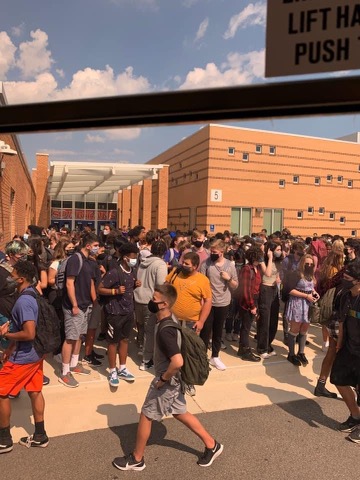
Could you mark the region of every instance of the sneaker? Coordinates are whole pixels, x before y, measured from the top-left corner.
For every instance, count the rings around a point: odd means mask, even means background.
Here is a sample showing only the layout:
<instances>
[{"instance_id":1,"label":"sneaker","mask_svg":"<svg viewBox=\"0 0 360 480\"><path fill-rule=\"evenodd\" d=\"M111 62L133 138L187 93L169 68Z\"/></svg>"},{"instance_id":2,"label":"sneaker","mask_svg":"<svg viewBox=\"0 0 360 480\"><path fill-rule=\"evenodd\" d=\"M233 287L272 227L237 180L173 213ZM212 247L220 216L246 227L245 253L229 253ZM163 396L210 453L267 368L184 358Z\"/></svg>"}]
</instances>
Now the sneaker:
<instances>
[{"instance_id":1,"label":"sneaker","mask_svg":"<svg viewBox=\"0 0 360 480\"><path fill-rule=\"evenodd\" d=\"M240 347L238 352L237 355L244 361L258 362L261 361L261 358L253 353L250 348L248 348Z\"/></svg>"},{"instance_id":2,"label":"sneaker","mask_svg":"<svg viewBox=\"0 0 360 480\"><path fill-rule=\"evenodd\" d=\"M236 333L233 333L232 336L232 341L239 341L240 337L240 335Z\"/></svg>"},{"instance_id":3,"label":"sneaker","mask_svg":"<svg viewBox=\"0 0 360 480\"><path fill-rule=\"evenodd\" d=\"M194 385L186 385L185 392L187 394L192 397L196 395L196 390Z\"/></svg>"},{"instance_id":4,"label":"sneaker","mask_svg":"<svg viewBox=\"0 0 360 480\"><path fill-rule=\"evenodd\" d=\"M91 374L91 370L85 369L81 363L78 363L76 367L70 367L70 372L73 373L81 375L89 375Z\"/></svg>"},{"instance_id":5,"label":"sneaker","mask_svg":"<svg viewBox=\"0 0 360 480\"><path fill-rule=\"evenodd\" d=\"M230 333L226 333L225 338L225 340L231 342L233 341L232 334Z\"/></svg>"},{"instance_id":6,"label":"sneaker","mask_svg":"<svg viewBox=\"0 0 360 480\"><path fill-rule=\"evenodd\" d=\"M28 447L26 448L35 447L46 448L49 443L49 439L46 434L45 434L37 436L33 435L27 437L23 437L19 440L19 444ZM33 438L36 437L37 439Z\"/></svg>"},{"instance_id":7,"label":"sneaker","mask_svg":"<svg viewBox=\"0 0 360 480\"><path fill-rule=\"evenodd\" d=\"M120 382L119 381L118 377L118 373L116 369L109 374L108 379L110 386L114 387L118 387Z\"/></svg>"},{"instance_id":8,"label":"sneaker","mask_svg":"<svg viewBox=\"0 0 360 480\"><path fill-rule=\"evenodd\" d=\"M10 399L15 399L19 398L21 392L17 393L19 394L13 395L9 394L8 397Z\"/></svg>"},{"instance_id":9,"label":"sneaker","mask_svg":"<svg viewBox=\"0 0 360 480\"><path fill-rule=\"evenodd\" d=\"M144 470L146 466L144 460L144 456L140 461L136 461L132 453L127 456L115 458L112 463L114 467L115 467L120 470L126 471L127 470L141 471Z\"/></svg>"},{"instance_id":10,"label":"sneaker","mask_svg":"<svg viewBox=\"0 0 360 480\"><path fill-rule=\"evenodd\" d=\"M83 361L89 365L95 368L96 368L102 365L102 361L101 363L93 354L84 356Z\"/></svg>"},{"instance_id":11,"label":"sneaker","mask_svg":"<svg viewBox=\"0 0 360 480\"><path fill-rule=\"evenodd\" d=\"M329 342L323 342L322 347L322 351L326 353L328 351L329 347Z\"/></svg>"},{"instance_id":12,"label":"sneaker","mask_svg":"<svg viewBox=\"0 0 360 480\"><path fill-rule=\"evenodd\" d=\"M295 366L301 366L301 362L297 356L295 355L290 355L290 353L287 357L287 360Z\"/></svg>"},{"instance_id":13,"label":"sneaker","mask_svg":"<svg viewBox=\"0 0 360 480\"><path fill-rule=\"evenodd\" d=\"M314 390L314 395L318 397L322 396L323 397L336 399L338 394L328 391L325 386L325 383L318 381L316 386Z\"/></svg>"},{"instance_id":14,"label":"sneaker","mask_svg":"<svg viewBox=\"0 0 360 480\"><path fill-rule=\"evenodd\" d=\"M268 355L270 357L277 356L277 354L275 350L274 349L270 351L269 350Z\"/></svg>"},{"instance_id":15,"label":"sneaker","mask_svg":"<svg viewBox=\"0 0 360 480\"><path fill-rule=\"evenodd\" d=\"M226 350L227 348L227 347L224 342L225 341L221 340L221 348L222 350Z\"/></svg>"},{"instance_id":16,"label":"sneaker","mask_svg":"<svg viewBox=\"0 0 360 480\"><path fill-rule=\"evenodd\" d=\"M299 353L297 356L297 357L300 361L303 367L307 366L309 363L307 357L303 353Z\"/></svg>"},{"instance_id":17,"label":"sneaker","mask_svg":"<svg viewBox=\"0 0 360 480\"><path fill-rule=\"evenodd\" d=\"M11 438L7 439L0 439L0 454L11 452L13 449L13 443Z\"/></svg>"},{"instance_id":18,"label":"sneaker","mask_svg":"<svg viewBox=\"0 0 360 480\"><path fill-rule=\"evenodd\" d=\"M339 425L338 430L342 432L349 433L356 429L360 424L360 418L356 419L354 418L350 415L347 420Z\"/></svg>"},{"instance_id":19,"label":"sneaker","mask_svg":"<svg viewBox=\"0 0 360 480\"><path fill-rule=\"evenodd\" d=\"M358 427L354 429L346 438L355 443L356 443L360 444L360 427Z\"/></svg>"},{"instance_id":20,"label":"sneaker","mask_svg":"<svg viewBox=\"0 0 360 480\"><path fill-rule=\"evenodd\" d=\"M221 370L221 371L226 370L226 366L224 364L220 359L219 357L211 357L209 361L210 365L214 366L216 369Z\"/></svg>"},{"instance_id":21,"label":"sneaker","mask_svg":"<svg viewBox=\"0 0 360 480\"><path fill-rule=\"evenodd\" d=\"M47 376L43 375L43 386L45 386L49 384L50 382L50 380Z\"/></svg>"},{"instance_id":22,"label":"sneaker","mask_svg":"<svg viewBox=\"0 0 360 480\"><path fill-rule=\"evenodd\" d=\"M135 376L126 369L128 368L125 368L121 370L119 369L118 368L117 373L119 380L124 380L130 382L134 382L135 380Z\"/></svg>"},{"instance_id":23,"label":"sneaker","mask_svg":"<svg viewBox=\"0 0 360 480\"><path fill-rule=\"evenodd\" d=\"M154 367L154 365L153 360L150 360L147 362L142 361L141 365L139 367L140 370L145 371L150 369Z\"/></svg>"},{"instance_id":24,"label":"sneaker","mask_svg":"<svg viewBox=\"0 0 360 480\"><path fill-rule=\"evenodd\" d=\"M98 360L104 359L104 355L103 355L96 353L93 349L92 354L92 356Z\"/></svg>"},{"instance_id":25,"label":"sneaker","mask_svg":"<svg viewBox=\"0 0 360 480\"><path fill-rule=\"evenodd\" d=\"M70 372L65 375L60 374L58 378L58 381L64 385L70 388L75 388L79 386L79 384L75 379L71 373Z\"/></svg>"},{"instance_id":26,"label":"sneaker","mask_svg":"<svg viewBox=\"0 0 360 480\"><path fill-rule=\"evenodd\" d=\"M104 333L99 333L97 340L99 341L103 341L106 340L106 334Z\"/></svg>"},{"instance_id":27,"label":"sneaker","mask_svg":"<svg viewBox=\"0 0 360 480\"><path fill-rule=\"evenodd\" d=\"M265 352L260 354L259 355L261 359L266 359L270 358L270 354L268 352Z\"/></svg>"},{"instance_id":28,"label":"sneaker","mask_svg":"<svg viewBox=\"0 0 360 480\"><path fill-rule=\"evenodd\" d=\"M205 450L203 456L199 459L197 463L199 466L206 467L211 466L211 465L216 458L222 453L223 449L223 445L222 445L216 441L215 440L215 445L213 449L205 448Z\"/></svg>"}]
</instances>

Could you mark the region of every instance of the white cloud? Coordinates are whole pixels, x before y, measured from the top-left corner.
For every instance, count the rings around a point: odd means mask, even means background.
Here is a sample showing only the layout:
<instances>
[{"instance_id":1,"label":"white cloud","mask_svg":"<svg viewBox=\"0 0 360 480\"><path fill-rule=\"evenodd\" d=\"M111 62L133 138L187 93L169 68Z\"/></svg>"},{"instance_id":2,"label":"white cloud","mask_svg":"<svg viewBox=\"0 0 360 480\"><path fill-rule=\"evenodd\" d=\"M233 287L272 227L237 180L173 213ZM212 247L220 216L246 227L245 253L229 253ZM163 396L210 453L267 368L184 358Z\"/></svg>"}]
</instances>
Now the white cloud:
<instances>
[{"instance_id":1,"label":"white cloud","mask_svg":"<svg viewBox=\"0 0 360 480\"><path fill-rule=\"evenodd\" d=\"M102 135L97 135L87 134L85 138L85 143L105 143L105 137L101 136Z\"/></svg>"},{"instance_id":2,"label":"white cloud","mask_svg":"<svg viewBox=\"0 0 360 480\"><path fill-rule=\"evenodd\" d=\"M0 78L5 79L8 71L14 66L15 62L15 56L16 48L15 46L6 32L2 31L0 34Z\"/></svg>"},{"instance_id":3,"label":"white cloud","mask_svg":"<svg viewBox=\"0 0 360 480\"><path fill-rule=\"evenodd\" d=\"M258 79L263 78L264 72L265 50L255 51L244 54L235 53L231 53L227 56L227 60L219 67L214 63L208 63L205 68L197 67L188 73L184 82L179 88L181 90L199 88L224 87L228 86L249 84Z\"/></svg>"},{"instance_id":4,"label":"white cloud","mask_svg":"<svg viewBox=\"0 0 360 480\"><path fill-rule=\"evenodd\" d=\"M209 25L209 19L207 16L201 23L196 34L195 41L196 42L203 38L205 36L207 29Z\"/></svg>"},{"instance_id":5,"label":"white cloud","mask_svg":"<svg viewBox=\"0 0 360 480\"><path fill-rule=\"evenodd\" d=\"M103 130L99 133L93 134L87 134L85 140L86 143L104 143L108 141L128 141L133 140L139 137L141 133L141 128L122 128L120 129L109 129Z\"/></svg>"},{"instance_id":6,"label":"white cloud","mask_svg":"<svg viewBox=\"0 0 360 480\"><path fill-rule=\"evenodd\" d=\"M224 35L224 39L229 39L234 37L236 33L239 28L246 28L249 26L253 26L257 25L264 26L266 18L266 4L262 2L258 2L256 3L251 3L244 8L240 13L235 15L230 19L228 28Z\"/></svg>"},{"instance_id":7,"label":"white cloud","mask_svg":"<svg viewBox=\"0 0 360 480\"><path fill-rule=\"evenodd\" d=\"M36 77L34 81L4 82L4 88L9 104L48 101L54 99L53 96L57 88L57 83L54 77L51 73L42 73Z\"/></svg>"},{"instance_id":8,"label":"white cloud","mask_svg":"<svg viewBox=\"0 0 360 480\"><path fill-rule=\"evenodd\" d=\"M19 49L20 53L17 63L18 68L21 70L23 77L27 78L36 76L38 74L50 70L52 63L54 62L51 58L51 51L47 49L48 45L48 35L39 29L35 31L31 31L30 35L32 40L19 44Z\"/></svg>"},{"instance_id":9,"label":"white cloud","mask_svg":"<svg viewBox=\"0 0 360 480\"><path fill-rule=\"evenodd\" d=\"M56 69L56 73L62 78L63 78L65 77L65 73L64 73L63 69Z\"/></svg>"},{"instance_id":10,"label":"white cloud","mask_svg":"<svg viewBox=\"0 0 360 480\"><path fill-rule=\"evenodd\" d=\"M39 148L38 150L44 153L47 153L52 156L62 156L60 157L69 156L75 156L79 155L79 152L71 150L63 150L53 149Z\"/></svg>"},{"instance_id":11,"label":"white cloud","mask_svg":"<svg viewBox=\"0 0 360 480\"><path fill-rule=\"evenodd\" d=\"M11 31L12 35L16 37L20 37L23 33L25 25L25 24L23 21L20 25L12 27Z\"/></svg>"},{"instance_id":12,"label":"white cloud","mask_svg":"<svg viewBox=\"0 0 360 480\"><path fill-rule=\"evenodd\" d=\"M113 151L114 154L117 155L121 155L134 156L135 152L130 150L126 150L115 148Z\"/></svg>"}]
</instances>

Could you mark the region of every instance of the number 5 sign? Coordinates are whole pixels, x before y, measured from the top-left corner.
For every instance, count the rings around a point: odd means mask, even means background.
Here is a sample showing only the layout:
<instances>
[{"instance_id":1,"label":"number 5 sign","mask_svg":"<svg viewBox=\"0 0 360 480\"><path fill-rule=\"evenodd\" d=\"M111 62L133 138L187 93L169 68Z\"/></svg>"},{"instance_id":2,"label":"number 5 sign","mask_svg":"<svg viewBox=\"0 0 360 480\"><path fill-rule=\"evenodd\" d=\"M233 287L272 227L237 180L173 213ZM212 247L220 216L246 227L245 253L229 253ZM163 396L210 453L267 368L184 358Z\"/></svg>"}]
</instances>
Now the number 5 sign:
<instances>
[{"instance_id":1,"label":"number 5 sign","mask_svg":"<svg viewBox=\"0 0 360 480\"><path fill-rule=\"evenodd\" d=\"M214 202L222 202L222 190L215 189L211 189L210 198L211 201Z\"/></svg>"}]
</instances>

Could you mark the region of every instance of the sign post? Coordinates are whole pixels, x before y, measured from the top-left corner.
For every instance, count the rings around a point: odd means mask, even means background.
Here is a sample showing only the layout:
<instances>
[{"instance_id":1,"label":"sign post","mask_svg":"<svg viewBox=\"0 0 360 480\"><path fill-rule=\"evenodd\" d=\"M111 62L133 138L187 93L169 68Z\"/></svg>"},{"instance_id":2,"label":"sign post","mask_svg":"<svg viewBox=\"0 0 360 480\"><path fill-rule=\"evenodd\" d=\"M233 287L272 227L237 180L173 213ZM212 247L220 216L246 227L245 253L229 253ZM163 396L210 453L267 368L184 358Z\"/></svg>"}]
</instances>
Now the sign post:
<instances>
[{"instance_id":1,"label":"sign post","mask_svg":"<svg viewBox=\"0 0 360 480\"><path fill-rule=\"evenodd\" d=\"M302 0L268 0L266 44L266 60L265 77L307 74L356 69L360 69L360 1L351 0Z\"/></svg>"}]
</instances>

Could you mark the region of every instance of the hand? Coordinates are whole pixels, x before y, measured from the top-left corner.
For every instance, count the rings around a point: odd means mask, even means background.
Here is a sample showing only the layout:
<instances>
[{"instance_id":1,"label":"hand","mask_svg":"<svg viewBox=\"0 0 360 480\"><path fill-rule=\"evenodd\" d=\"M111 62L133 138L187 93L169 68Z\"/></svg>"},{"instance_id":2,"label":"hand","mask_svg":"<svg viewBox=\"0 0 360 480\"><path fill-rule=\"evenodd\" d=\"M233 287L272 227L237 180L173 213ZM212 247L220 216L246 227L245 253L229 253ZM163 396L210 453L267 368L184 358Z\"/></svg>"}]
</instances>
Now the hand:
<instances>
[{"instance_id":1,"label":"hand","mask_svg":"<svg viewBox=\"0 0 360 480\"><path fill-rule=\"evenodd\" d=\"M203 322L198 321L196 322L195 323L192 328L195 332L198 336L199 335L204 325Z\"/></svg>"},{"instance_id":2,"label":"hand","mask_svg":"<svg viewBox=\"0 0 360 480\"><path fill-rule=\"evenodd\" d=\"M104 266L102 265L99 266L99 267L101 274L102 275L106 274L106 270Z\"/></svg>"},{"instance_id":3,"label":"hand","mask_svg":"<svg viewBox=\"0 0 360 480\"><path fill-rule=\"evenodd\" d=\"M0 326L0 336L2 336L6 334L7 332L8 334L10 322L8 320L7 322Z\"/></svg>"},{"instance_id":4,"label":"hand","mask_svg":"<svg viewBox=\"0 0 360 480\"><path fill-rule=\"evenodd\" d=\"M272 261L273 257L273 252L269 249L267 253L268 259L271 259Z\"/></svg>"},{"instance_id":5,"label":"hand","mask_svg":"<svg viewBox=\"0 0 360 480\"><path fill-rule=\"evenodd\" d=\"M10 356L11 356L12 351L8 350L5 350L3 353L2 358L2 362L4 363L8 361Z\"/></svg>"},{"instance_id":6,"label":"hand","mask_svg":"<svg viewBox=\"0 0 360 480\"><path fill-rule=\"evenodd\" d=\"M158 379L155 385L155 388L159 390L164 385L164 381L163 383L160 379Z\"/></svg>"},{"instance_id":7,"label":"hand","mask_svg":"<svg viewBox=\"0 0 360 480\"><path fill-rule=\"evenodd\" d=\"M250 310L250 312L252 315L256 315L257 311L257 309L255 306L254 308Z\"/></svg>"},{"instance_id":8,"label":"hand","mask_svg":"<svg viewBox=\"0 0 360 480\"><path fill-rule=\"evenodd\" d=\"M118 294L124 294L125 292L125 286L120 286L118 289Z\"/></svg>"},{"instance_id":9,"label":"hand","mask_svg":"<svg viewBox=\"0 0 360 480\"><path fill-rule=\"evenodd\" d=\"M136 280L135 285L137 287L141 287L142 283L140 280Z\"/></svg>"},{"instance_id":10,"label":"hand","mask_svg":"<svg viewBox=\"0 0 360 480\"><path fill-rule=\"evenodd\" d=\"M73 306L72 309L72 314L73 316L77 316L79 314L79 310L80 311L78 306Z\"/></svg>"},{"instance_id":11,"label":"hand","mask_svg":"<svg viewBox=\"0 0 360 480\"><path fill-rule=\"evenodd\" d=\"M231 276L229 275L230 274L224 271L222 271L220 272L220 276L223 280L228 281L230 281L231 280Z\"/></svg>"}]
</instances>

